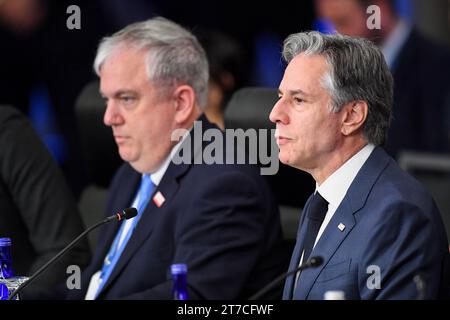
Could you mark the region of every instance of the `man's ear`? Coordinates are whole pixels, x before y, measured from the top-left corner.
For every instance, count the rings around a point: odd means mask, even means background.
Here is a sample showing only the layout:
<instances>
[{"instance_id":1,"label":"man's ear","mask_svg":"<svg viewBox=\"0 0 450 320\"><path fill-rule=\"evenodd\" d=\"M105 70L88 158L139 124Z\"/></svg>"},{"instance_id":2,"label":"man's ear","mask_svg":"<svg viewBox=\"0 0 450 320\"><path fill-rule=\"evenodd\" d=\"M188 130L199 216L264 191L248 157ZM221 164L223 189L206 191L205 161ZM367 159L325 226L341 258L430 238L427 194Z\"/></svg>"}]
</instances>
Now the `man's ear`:
<instances>
[{"instance_id":1,"label":"man's ear","mask_svg":"<svg viewBox=\"0 0 450 320\"><path fill-rule=\"evenodd\" d=\"M173 93L173 101L175 109L175 122L180 125L181 125L191 118L191 116L194 111L196 103L195 97L195 93L192 87L185 85L181 85L176 88Z\"/></svg>"},{"instance_id":2,"label":"man's ear","mask_svg":"<svg viewBox=\"0 0 450 320\"><path fill-rule=\"evenodd\" d=\"M342 118L341 133L346 136L351 135L360 129L364 124L367 118L368 112L368 104L364 101L353 101L343 106L342 110Z\"/></svg>"}]
</instances>

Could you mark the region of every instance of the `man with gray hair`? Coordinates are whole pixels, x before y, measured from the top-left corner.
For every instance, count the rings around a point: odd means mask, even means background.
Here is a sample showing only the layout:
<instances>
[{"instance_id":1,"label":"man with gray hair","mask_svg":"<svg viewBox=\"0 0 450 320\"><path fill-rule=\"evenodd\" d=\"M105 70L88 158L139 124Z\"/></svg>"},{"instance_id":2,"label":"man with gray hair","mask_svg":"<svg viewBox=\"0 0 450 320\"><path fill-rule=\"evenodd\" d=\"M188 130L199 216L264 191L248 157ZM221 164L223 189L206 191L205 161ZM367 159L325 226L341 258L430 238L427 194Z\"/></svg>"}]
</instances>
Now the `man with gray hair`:
<instances>
[{"instance_id":1,"label":"man with gray hair","mask_svg":"<svg viewBox=\"0 0 450 320\"><path fill-rule=\"evenodd\" d=\"M294 269L312 257L321 256L324 262L318 267L306 269L298 275L287 278L283 295L283 299L322 299L330 297L329 291L339 291L338 296L348 299L392 299L441 298L448 294L448 242L439 212L433 201L420 184L400 169L393 159L382 149L390 124L393 89L392 76L379 49L371 41L339 35L326 35L316 32L291 34L284 42L283 55L288 64L279 88L279 99L269 116L276 125L276 139L280 149L279 157L282 162L311 174L316 182L316 190L306 203L300 222L296 246L291 259L290 269Z\"/></svg>"},{"instance_id":2,"label":"man with gray hair","mask_svg":"<svg viewBox=\"0 0 450 320\"><path fill-rule=\"evenodd\" d=\"M172 138L177 130L190 130L198 119L204 130L215 128L202 114L207 95L208 65L204 51L192 34L178 25L163 18L156 18L132 24L101 42L94 65L95 70L100 77L100 92L107 102L103 122L111 128L121 157L126 163L119 169L110 186L106 215L131 207L137 207L138 215L117 225L111 224L103 228L92 262L82 275L81 290L71 290L68 297L74 299L173 299L170 265L176 263L186 264L188 269L187 283L189 299L226 299L247 298L280 272L283 263L277 258L281 235L280 220L277 207L267 184L259 174L258 168L247 165L192 164L192 162L177 164L172 160L179 151L191 153L187 158L191 160L208 144L197 146L194 130L177 141Z\"/></svg>"}]
</instances>

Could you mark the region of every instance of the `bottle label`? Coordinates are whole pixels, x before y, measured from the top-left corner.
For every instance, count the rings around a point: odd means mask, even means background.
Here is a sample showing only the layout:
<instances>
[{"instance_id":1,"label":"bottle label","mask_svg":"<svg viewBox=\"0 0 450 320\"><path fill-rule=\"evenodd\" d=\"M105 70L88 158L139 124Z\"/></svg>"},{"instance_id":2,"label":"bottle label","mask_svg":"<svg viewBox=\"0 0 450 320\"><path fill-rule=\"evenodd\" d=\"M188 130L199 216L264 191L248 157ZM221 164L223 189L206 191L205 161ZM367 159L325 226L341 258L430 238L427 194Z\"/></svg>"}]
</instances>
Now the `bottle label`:
<instances>
[{"instance_id":1,"label":"bottle label","mask_svg":"<svg viewBox=\"0 0 450 320\"><path fill-rule=\"evenodd\" d=\"M7 286L3 283L0 283L0 300L7 300L8 298L9 291Z\"/></svg>"}]
</instances>

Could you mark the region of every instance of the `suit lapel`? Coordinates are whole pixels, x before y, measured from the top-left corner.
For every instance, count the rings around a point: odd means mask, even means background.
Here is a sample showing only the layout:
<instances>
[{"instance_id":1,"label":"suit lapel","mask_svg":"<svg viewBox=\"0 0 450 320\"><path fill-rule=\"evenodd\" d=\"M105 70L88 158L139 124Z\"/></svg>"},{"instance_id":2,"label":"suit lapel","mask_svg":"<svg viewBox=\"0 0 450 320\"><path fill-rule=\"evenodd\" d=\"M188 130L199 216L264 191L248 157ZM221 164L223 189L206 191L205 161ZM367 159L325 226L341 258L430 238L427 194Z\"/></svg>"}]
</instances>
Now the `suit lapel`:
<instances>
[{"instance_id":1,"label":"suit lapel","mask_svg":"<svg viewBox=\"0 0 450 320\"><path fill-rule=\"evenodd\" d=\"M294 296L295 299L306 299L316 279L324 267L339 247L342 242L351 231L355 224L355 220L353 214L354 213L350 206L346 197L341 203L320 238L316 245L311 253L311 257L316 256L320 256L324 259L324 263L320 266L316 268L310 268L302 271L299 277L298 284ZM337 228L340 223L345 224L345 228L342 232ZM308 222L306 216L304 225Z\"/></svg>"},{"instance_id":2,"label":"suit lapel","mask_svg":"<svg viewBox=\"0 0 450 320\"><path fill-rule=\"evenodd\" d=\"M299 266L299 263L305 238L306 236L306 229L307 223L304 223L305 217L305 213L308 209L312 196L312 194L308 199L304 207L300 221L299 220L299 225L297 234L295 247L291 259L289 267L289 271L293 270ZM283 293L283 299L292 299L293 289L296 277L296 274L288 277L286 280Z\"/></svg>"},{"instance_id":3,"label":"suit lapel","mask_svg":"<svg viewBox=\"0 0 450 320\"><path fill-rule=\"evenodd\" d=\"M370 191L383 170L385 169L389 162L390 158L383 149L376 147L366 162L358 173L351 185L347 193L328 224L312 252L310 257L317 256L321 256L324 260L321 266L304 270L300 275L294 295L294 299L307 299L308 296L317 278L340 246L342 242L352 230L356 223L354 214L364 206ZM304 239L306 231L307 217L305 217L302 226L299 239ZM341 231L338 227L341 223L345 225L345 229ZM295 254L300 255L300 253Z\"/></svg>"}]
</instances>

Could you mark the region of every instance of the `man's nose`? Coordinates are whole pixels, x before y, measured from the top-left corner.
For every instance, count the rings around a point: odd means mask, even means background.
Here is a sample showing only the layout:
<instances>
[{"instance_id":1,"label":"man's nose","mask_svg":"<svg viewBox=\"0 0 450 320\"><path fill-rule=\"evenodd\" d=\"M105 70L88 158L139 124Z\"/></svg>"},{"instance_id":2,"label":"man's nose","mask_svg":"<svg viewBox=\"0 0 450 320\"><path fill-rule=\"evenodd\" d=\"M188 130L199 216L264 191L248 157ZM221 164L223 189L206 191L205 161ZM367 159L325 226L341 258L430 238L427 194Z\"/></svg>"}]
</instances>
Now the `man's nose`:
<instances>
[{"instance_id":1,"label":"man's nose","mask_svg":"<svg viewBox=\"0 0 450 320\"><path fill-rule=\"evenodd\" d=\"M106 104L106 109L104 114L103 121L106 126L110 126L119 125L123 122L123 118L118 109L115 105L113 101L108 101Z\"/></svg>"},{"instance_id":2,"label":"man's nose","mask_svg":"<svg viewBox=\"0 0 450 320\"><path fill-rule=\"evenodd\" d=\"M283 98L280 98L275 104L270 113L269 118L271 122L276 123L281 122L285 124L288 122L288 118L285 112L284 113L283 103L284 105Z\"/></svg>"}]
</instances>

